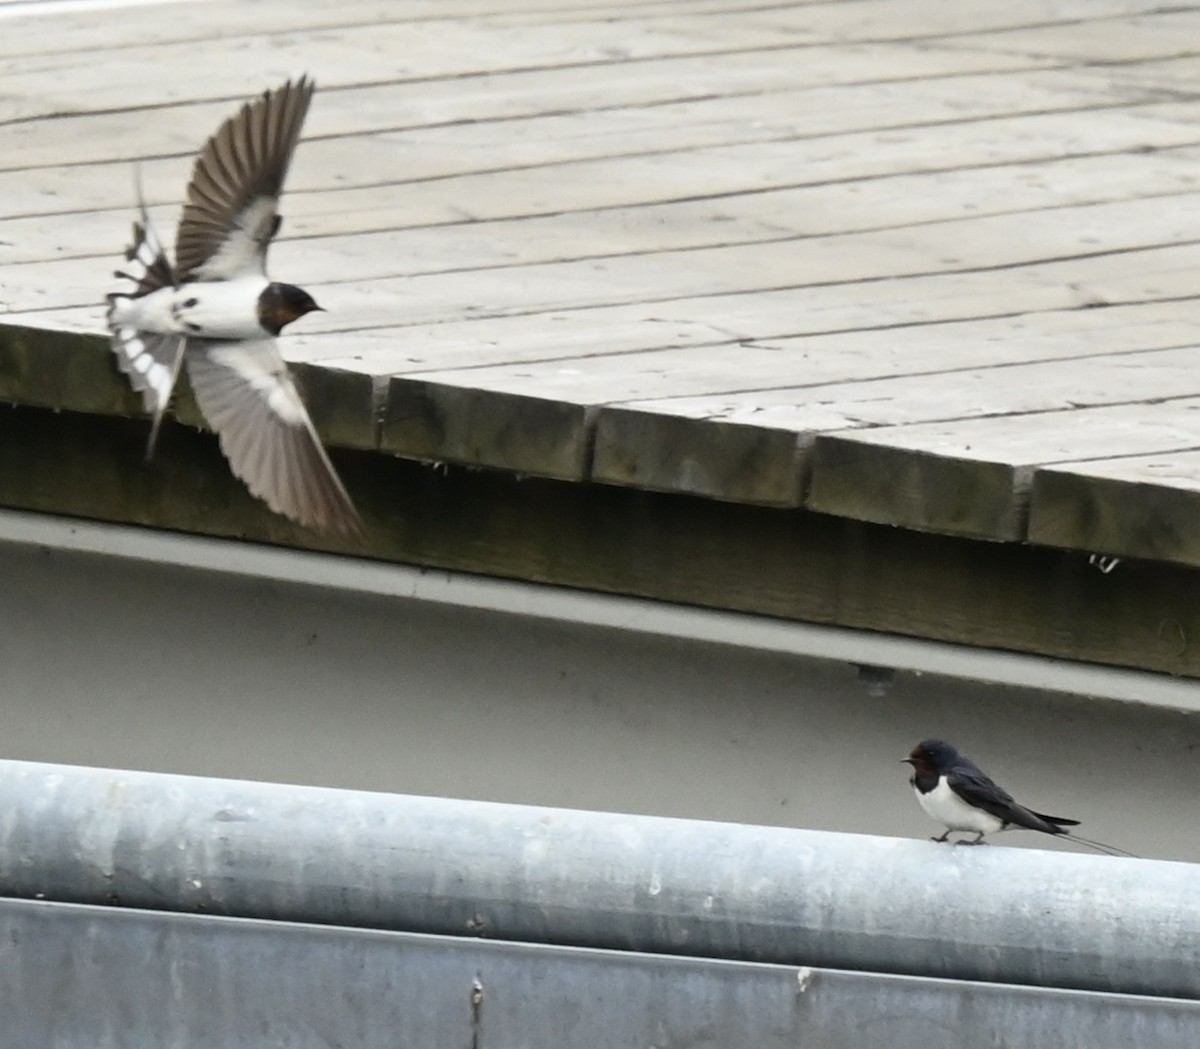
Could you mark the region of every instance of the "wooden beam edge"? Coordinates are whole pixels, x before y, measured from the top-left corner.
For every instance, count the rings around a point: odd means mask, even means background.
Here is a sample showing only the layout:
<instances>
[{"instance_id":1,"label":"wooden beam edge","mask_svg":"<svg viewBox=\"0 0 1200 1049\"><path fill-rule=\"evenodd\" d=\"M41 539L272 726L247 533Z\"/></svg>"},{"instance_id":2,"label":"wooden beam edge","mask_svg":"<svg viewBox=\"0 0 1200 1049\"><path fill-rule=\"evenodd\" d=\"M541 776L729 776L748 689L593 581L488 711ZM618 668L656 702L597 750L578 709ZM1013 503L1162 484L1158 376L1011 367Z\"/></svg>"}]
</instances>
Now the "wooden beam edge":
<instances>
[{"instance_id":1,"label":"wooden beam edge","mask_svg":"<svg viewBox=\"0 0 1200 1049\"><path fill-rule=\"evenodd\" d=\"M800 507L804 499L808 468L808 438L791 430L726 422L718 419L696 419L616 406L599 408L596 417L591 479L601 483L698 496L750 505Z\"/></svg>"},{"instance_id":2,"label":"wooden beam edge","mask_svg":"<svg viewBox=\"0 0 1200 1049\"><path fill-rule=\"evenodd\" d=\"M117 367L106 335L0 323L0 401L37 407L148 420L141 401ZM370 449L378 446L374 401L374 383L370 375L297 362L289 366L300 387L314 424L323 440L337 447ZM203 429L207 428L188 386L185 368L171 412L182 424Z\"/></svg>"},{"instance_id":3,"label":"wooden beam edge","mask_svg":"<svg viewBox=\"0 0 1200 1049\"><path fill-rule=\"evenodd\" d=\"M1135 561L1106 576L1079 554L1024 544L989 543L860 522L796 508L769 508L608 485L518 477L509 472L428 465L366 451L333 450L334 461L365 518L362 542L325 540L269 512L231 476L212 436L168 421L154 463L142 462L145 425L134 419L23 407L0 407L0 506L190 532L695 605L1200 678L1200 647L1179 643L1200 628L1200 569Z\"/></svg>"},{"instance_id":4,"label":"wooden beam edge","mask_svg":"<svg viewBox=\"0 0 1200 1049\"><path fill-rule=\"evenodd\" d=\"M1002 463L958 458L871 442L867 433L817 434L812 455L812 476L807 506L814 511L915 530L989 541L1018 542L1026 538L1028 471Z\"/></svg>"},{"instance_id":5,"label":"wooden beam edge","mask_svg":"<svg viewBox=\"0 0 1200 1049\"><path fill-rule=\"evenodd\" d=\"M361 449L417 460L505 470L521 475L695 496L749 506L798 507L853 520L987 541L1023 542L1193 566L1200 565L1200 543L1191 538L1200 496L1185 491L1073 474L1066 468L1023 468L873 444L868 433L807 434L741 422L671 416L623 406L587 406L557 399L446 385L401 375L377 380L368 374L304 363L291 365L322 439L335 448ZM105 336L0 323L0 401L99 415L146 419L140 403L115 365ZM203 421L184 382L174 412L183 424L203 429Z\"/></svg>"},{"instance_id":6,"label":"wooden beam edge","mask_svg":"<svg viewBox=\"0 0 1200 1049\"><path fill-rule=\"evenodd\" d=\"M1029 541L1036 543L1110 555L1200 567L1200 490L1119 478L1098 476L1062 466L1039 469L1033 479L1030 509Z\"/></svg>"}]
</instances>

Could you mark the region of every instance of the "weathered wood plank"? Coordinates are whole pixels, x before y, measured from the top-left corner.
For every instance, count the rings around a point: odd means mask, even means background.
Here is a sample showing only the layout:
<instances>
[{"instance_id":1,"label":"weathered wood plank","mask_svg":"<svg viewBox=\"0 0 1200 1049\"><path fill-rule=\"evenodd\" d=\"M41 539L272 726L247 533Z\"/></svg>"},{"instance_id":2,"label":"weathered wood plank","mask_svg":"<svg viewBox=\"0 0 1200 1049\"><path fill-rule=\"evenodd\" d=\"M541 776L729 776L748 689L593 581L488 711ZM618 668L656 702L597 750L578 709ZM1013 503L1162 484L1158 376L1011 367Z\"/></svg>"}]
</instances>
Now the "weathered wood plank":
<instances>
[{"instance_id":1,"label":"weathered wood plank","mask_svg":"<svg viewBox=\"0 0 1200 1049\"><path fill-rule=\"evenodd\" d=\"M883 428L819 435L813 445L811 485L806 505L816 511L909 528L995 540L1017 540L1025 537L1029 491L1036 467L1088 458L1119 448L1127 455L1189 451L1196 447L1200 424L1200 399L1187 397L1169 401L1040 413L1036 416L1011 416Z\"/></svg>"},{"instance_id":2,"label":"weathered wood plank","mask_svg":"<svg viewBox=\"0 0 1200 1049\"><path fill-rule=\"evenodd\" d=\"M1075 362L1069 369L1085 378L1089 365L1080 360L1108 354L1187 347L1197 340L1194 303L1181 301L1046 312L921 326L843 332L760 341L713 338L704 343L693 329L683 330L673 348L629 348L587 355L585 348L568 356L510 364L486 365L480 360L455 369L428 369L434 360L415 362L404 370L434 381L514 393L536 386L543 394L598 404L624 402L643 411L684 420L722 419L744 425L760 423L789 427L799 424L789 413L798 406L826 399L832 384L854 384L900 376L937 376L969 369L1056 361ZM653 328L663 342L672 334ZM455 328L465 341L467 329ZM315 349L315 337L305 344Z\"/></svg>"},{"instance_id":3,"label":"weathered wood plank","mask_svg":"<svg viewBox=\"0 0 1200 1049\"><path fill-rule=\"evenodd\" d=\"M770 290L742 290L690 299L685 293L673 300L646 296L649 276L663 276L658 294L681 276L655 269L639 284L636 270L627 271L626 304L601 305L618 297L612 288L603 296L587 263L524 267L519 280L515 270L493 271L467 287L452 274L350 285L324 285L308 282L333 315L320 322L305 318L304 335L287 340L305 354L311 337L323 339L317 355L374 374L400 373L431 350L427 335L440 342L436 358L447 365L466 363L453 357L463 331L443 327L464 316L476 318L468 359L480 360L479 337L510 346L503 358L509 361L573 356L585 344L608 353L620 348L623 337L643 346L681 345L694 341L772 340L807 335L912 326L1032 312L1070 310L1105 302L1116 304L1189 297L1194 288L1192 249L1174 247L1139 253L1134 264L1128 255L1083 259L1014 269L886 279L872 282L868 303L858 281L821 286L800 285ZM98 331L102 312L98 302L103 283L94 292L96 304L70 316L57 306L41 317ZM39 315L20 311L11 316L27 323ZM336 350L328 339L337 334Z\"/></svg>"},{"instance_id":4,"label":"weathered wood plank","mask_svg":"<svg viewBox=\"0 0 1200 1049\"><path fill-rule=\"evenodd\" d=\"M402 8L385 0L343 0L335 5L299 5L281 0L258 0L251 6L239 0L207 1L176 6L167 11L140 11L137 38L132 39L127 25L107 11L61 11L45 18L32 11L6 13L7 20L18 24L0 37L0 58L21 57L117 49L138 45L229 40L260 33L264 25L286 24L291 32L328 32L355 25L374 25L385 20L405 22L443 21L449 18L484 19L528 8L525 18L552 22L586 14L614 18L630 11L640 16L678 12L684 5L678 1L644 5L635 0L557 0L549 7L541 0L452 0L406 0ZM685 9L694 14L711 8L722 12L728 6L720 0L687 0Z\"/></svg>"},{"instance_id":5,"label":"weathered wood plank","mask_svg":"<svg viewBox=\"0 0 1200 1049\"><path fill-rule=\"evenodd\" d=\"M1053 8L1027 0L987 9L966 6L952 7L942 4L906 4L901 0L867 0L861 3L832 4L810 10L789 11L785 8L763 12L761 18L827 38L849 42L900 33L905 39L940 38L969 39L969 46L1006 34L1030 33L1035 39L1046 37L1057 40L1075 35L1082 25L1103 27L1111 23L1113 35L1128 34L1133 23L1157 20L1161 8L1144 2L1110 2L1091 4L1084 0L1055 4Z\"/></svg>"},{"instance_id":6,"label":"weathered wood plank","mask_svg":"<svg viewBox=\"0 0 1200 1049\"><path fill-rule=\"evenodd\" d=\"M576 254L625 253L717 244L900 229L972 215L1019 215L1022 211L1156 197L1165 212L1176 194L1194 193L1200 150L1183 148L1147 154L1118 154L1057 162L900 175L814 186L783 187L757 192L735 192L702 199L539 213L530 200L514 199L505 214L486 219L462 214L455 199L432 192L432 186L406 195L402 212L349 215L331 209L291 208L303 194L288 193L282 244L295 243L295 251L308 253L301 241L328 240L361 258L397 257L427 266L444 254L446 241L454 245L456 258L476 259L484 246L510 252L509 260L549 260L559 241L569 241ZM0 264L32 263L64 258L112 258L114 235L126 236L131 208L2 220ZM171 234L180 209L177 203L151 208L151 215L163 235Z\"/></svg>"},{"instance_id":7,"label":"weathered wood plank","mask_svg":"<svg viewBox=\"0 0 1200 1049\"><path fill-rule=\"evenodd\" d=\"M962 219L891 232L779 239L763 243L733 244L559 259L573 249L565 240L542 252L542 258L521 266L480 246L481 257L444 257L441 274L425 260L415 260L409 273L401 260L390 264L404 285L404 294L430 303L453 293L446 285L486 298L491 311L589 306L612 302L746 292L759 288L801 287L814 280L828 285L922 275L1049 265L1071 266L1076 283L1111 270L1112 257L1103 252L1127 252L1155 260L1174 243L1192 243L1200 226L1200 196L1173 197L1169 210L1158 200L1138 200L1081 208L1040 210L1019 216L1020 236L1013 236L1014 220L1008 216ZM76 305L94 297L101 266L75 259L17 266L0 274L0 296L16 310L55 304ZM349 246L318 240L279 250L276 268L288 269L293 255L296 271L339 275L335 295L376 301L398 287L396 275L372 277L380 262L361 263ZM318 322L329 329L345 324L332 316ZM371 313L356 313L362 320L374 319ZM1022 282L1019 270L1008 278Z\"/></svg>"},{"instance_id":8,"label":"weathered wood plank","mask_svg":"<svg viewBox=\"0 0 1200 1049\"><path fill-rule=\"evenodd\" d=\"M650 106L706 100L739 100L752 107L757 95L808 88L815 91L902 82L918 85L924 77L976 76L1053 66L1035 57L995 55L985 59L952 51L916 55L908 46L887 43L862 46L849 53L839 46L650 58L588 67L586 76L565 77L562 69L521 69L417 79L397 79L363 86L332 69L319 71L321 94L308 123L308 138L500 121L551 115L598 113L623 106ZM84 98L77 111L64 112L35 98L20 102L26 109L43 103L44 116L31 109L18 121L0 125L6 143L21 147L2 162L20 167L58 162L80 164L120 158L160 157L174 145L185 155L240 101L270 83L262 78L246 82L241 93L183 98L167 106L148 85L144 100L116 110L88 110ZM79 153L62 155L70 142L79 142ZM1081 83L1095 81L1095 74L1062 73L1081 77ZM170 111L169 128L157 115ZM1136 99L1138 87L1120 94Z\"/></svg>"},{"instance_id":9,"label":"weathered wood plank","mask_svg":"<svg viewBox=\"0 0 1200 1049\"><path fill-rule=\"evenodd\" d=\"M653 133L629 144L605 140L601 148L620 155L595 157L596 145L585 135L552 141L534 158L497 163L486 148L404 148L405 139L413 136L316 139L302 144L289 185L295 190L326 189L330 199L310 201L322 210L380 210L384 187L435 181L438 194L459 200L464 213L485 218L500 214L487 202L533 191L557 210L692 198L700 194L845 181L904 173L957 170L1077 156L1197 145L1198 135L1186 122L1192 106L1182 103L1145 103L1117 107L1019 115L980 122L968 119L925 127L919 135L889 135L874 130L805 137L790 129L742 130L736 142L677 146ZM131 164L123 163L39 167L35 181L25 171L0 171L0 199L3 219L64 211L55 198L69 200L72 211L126 207L131 197ZM174 143L179 153L162 158L163 137L155 136L141 165L148 202L177 202L200 133ZM298 200L291 213L304 214L304 200Z\"/></svg>"},{"instance_id":10,"label":"weathered wood plank","mask_svg":"<svg viewBox=\"0 0 1200 1049\"><path fill-rule=\"evenodd\" d=\"M589 413L586 406L529 395L516 395L502 402L488 391L395 379L389 385L379 439L381 450L410 458L438 462L447 461L507 469L516 473L574 481L584 480L588 471L591 448Z\"/></svg>"},{"instance_id":11,"label":"weathered wood plank","mask_svg":"<svg viewBox=\"0 0 1200 1049\"><path fill-rule=\"evenodd\" d=\"M545 318L558 312L589 311L598 325L620 309L647 320L707 322L728 337L752 339L949 321L1009 314L1188 297L1194 290L1194 248L1184 245L1115 255L1039 263L1009 269L950 272L879 278L865 288L860 278L847 273L834 284L814 284L822 260L779 255L773 272L762 258L748 252L739 260L736 248L721 253L722 266L712 269L708 294L696 294L699 267L670 268L642 257L535 265L477 272L469 283L451 274L328 285L311 282L336 313L305 325L308 332L331 332L403 325L465 316ZM388 371L386 358L370 365ZM749 269L731 268L744 260Z\"/></svg>"},{"instance_id":12,"label":"weathered wood plank","mask_svg":"<svg viewBox=\"0 0 1200 1049\"><path fill-rule=\"evenodd\" d=\"M537 213L528 199L509 199L507 213L483 219L459 212L456 201L423 186L405 195L404 212L350 215L298 201L308 193L288 193L283 238L275 248L307 259L310 241L321 240L342 258L354 257L360 266L391 259L430 271L444 258L481 264L491 252L505 262L548 261L556 257L626 253L874 231L892 231L969 216L1010 215L1018 222L1023 211L1154 198L1165 213L1177 195L1194 194L1200 149L1183 147L1154 153L1126 153L1042 163L888 176L844 183L738 191L700 199ZM96 257L106 270L113 255L112 239L127 236L131 208L1 220L0 265ZM151 216L164 236L173 234L179 203L151 207Z\"/></svg>"},{"instance_id":13,"label":"weathered wood plank","mask_svg":"<svg viewBox=\"0 0 1200 1049\"><path fill-rule=\"evenodd\" d=\"M1014 78L1010 64L989 72L959 56L923 73L927 79L897 80L910 71L910 51L877 46L870 81L833 82L806 63L798 72L795 52L768 51L750 64L743 55L716 63L711 57L645 61L637 69L604 67L564 95L555 89L563 74L554 69L491 75L488 83L465 91L458 79L349 89L322 84L305 142L332 140L351 148L357 135L401 136L429 153L450 147L468 157L478 150L497 151L508 161L555 161L554 146L572 148L571 158L631 152L640 138L662 136L682 147L754 140L784 131L797 138L1035 113L1042 114L1162 101L1145 87L1114 85L1110 76L1071 68L1033 70ZM207 103L182 103L166 113L160 108L69 115L0 126L0 171L62 165L128 164L142 150L148 158L176 151L189 157L231 109L230 100Z\"/></svg>"},{"instance_id":14,"label":"weathered wood plank","mask_svg":"<svg viewBox=\"0 0 1200 1049\"><path fill-rule=\"evenodd\" d=\"M140 399L116 369L107 337L43 327L30 327L0 323L0 401L88 413L129 416L141 413Z\"/></svg>"},{"instance_id":15,"label":"weathered wood plank","mask_svg":"<svg viewBox=\"0 0 1200 1049\"><path fill-rule=\"evenodd\" d=\"M821 260L780 253L773 273L753 250L733 248L716 251L721 263L705 267L705 259L681 258L675 267L645 256L535 265L476 271L467 282L456 272L328 285L307 277L307 267L276 263L276 271L308 286L331 313L305 320L303 329L310 334L396 327L463 317L530 317L535 326L557 311L592 311L597 323L622 307L648 321L664 317L704 323L733 338L762 338L967 319L1012 313L1186 297L1193 289L1194 251L1186 245L1111 256L1075 259L996 270L935 273L872 279L869 302L847 256L826 261L852 267L831 285L811 284ZM23 289L21 272L6 272L0 288L18 312L32 308L47 309L97 302L112 282L92 267L81 274L74 264L46 264L36 269L62 272ZM403 370L403 353L398 359L387 349L396 342L385 340L375 356L361 355L365 369L381 374ZM709 273L709 293L696 299ZM741 249L744 265L735 266Z\"/></svg>"},{"instance_id":16,"label":"weathered wood plank","mask_svg":"<svg viewBox=\"0 0 1200 1049\"><path fill-rule=\"evenodd\" d=\"M951 365L926 355L904 363L907 370L926 373L792 389L787 403L766 389L724 399L742 410L735 417L722 419L719 409L688 418L669 401L600 411L592 476L601 481L776 505L799 496L805 484L803 450L816 432L1006 414L1049 412L1070 407L1167 398L1186 388L1194 371L1195 335L1184 317L1162 323L1156 335L1173 349L1096 356L1096 344L1077 336L1073 353L1055 348L1065 359L998 367L989 341L978 343L974 355L963 345L956 358L983 366L971 369ZM552 398L562 407L630 400L639 377L624 357L605 361L614 367L592 387L578 379L578 362L561 362L543 369L509 368L499 375L487 370L430 374L421 383L423 400L441 405L440 413L448 417L465 386L488 426L520 424L529 392ZM708 383L729 385L730 370L745 361L747 383L757 367L763 383L785 382L807 371L814 380L822 365L809 369L807 356L789 364L776 361L780 351L725 345L690 363L694 351L668 351L671 366L658 371L666 387L676 372L691 368L690 381L704 381L703 364L710 364ZM461 460L459 444L439 450L424 441L414 448L384 436L386 445L398 453ZM1005 518L1007 531L1020 527L1023 495L1009 491L1004 498L1016 508ZM484 460L488 465L518 468L497 450ZM413 380L394 378L390 388L398 394ZM848 367L866 371L862 356L852 355ZM1010 361L1022 361L1017 346L1004 347ZM520 470L541 473L526 454ZM1081 376L1077 357L1087 354L1088 370ZM831 355L822 367L836 370L839 357ZM746 463L751 454L761 457L751 470ZM720 478L731 484L727 492L719 489Z\"/></svg>"},{"instance_id":17,"label":"weathered wood plank","mask_svg":"<svg viewBox=\"0 0 1200 1049\"><path fill-rule=\"evenodd\" d=\"M1197 566L1200 560L1200 449L1157 455L1092 460L1039 469L1034 473L1030 497L1029 541L1046 545ZM1179 631L1181 643L1186 643L1193 634L1195 624L1183 624L1163 619L1165 632Z\"/></svg>"},{"instance_id":18,"label":"weathered wood plank","mask_svg":"<svg viewBox=\"0 0 1200 1049\"><path fill-rule=\"evenodd\" d=\"M826 235L798 231L786 234L787 224L801 225L785 212L768 231L759 225L740 238L715 221L692 227L672 220L670 233L626 233L610 221L597 223L597 239L578 240L579 228L562 220L545 224L545 237L525 236L528 224L514 224L502 231L465 225L452 230L423 231L415 236L393 235L306 239L291 252L320 273L337 273L341 282L424 276L440 271L467 274L482 270L565 263L597 263L601 282L619 281L620 267L653 263L692 279L695 293L729 291L731 283L708 274L747 274L751 258L759 262L759 279L768 287L812 271L812 261L819 258L821 283L986 268L999 268L1196 242L1200 228L1200 193L1109 202L1095 205L1031 210L1017 214L949 219L896 229Z\"/></svg>"},{"instance_id":19,"label":"weathered wood plank","mask_svg":"<svg viewBox=\"0 0 1200 1049\"><path fill-rule=\"evenodd\" d=\"M590 479L598 482L666 492L686 493L734 502L767 506L792 507L802 505L806 480L809 437L793 428L762 426L750 427L713 420L697 425L691 420L634 410L611 408L598 411ZM814 406L810 420L812 430L835 425L837 420Z\"/></svg>"},{"instance_id":20,"label":"weathered wood plank","mask_svg":"<svg viewBox=\"0 0 1200 1049\"><path fill-rule=\"evenodd\" d=\"M1130 17L1159 10L1152 0L1075 0L1057 3L1052 19L1038 0L1012 0L1001 9L965 12L957 18L942 5L899 0L865 0L849 5L796 2L782 9L772 5L757 13L753 4L740 7L704 0L633 5L615 0L509 4L456 0L452 3L408 2L401 7L383 0L351 0L323 10L296 9L294 3L258 1L251 9L243 3L208 3L141 12L136 45L202 44L214 40L231 41L260 34L262 25L287 24L298 35L313 31L324 36L351 29L401 23L438 25L452 19L521 27L570 23L649 23L669 19L672 25L681 18L712 25L708 32L719 41L731 20L759 22L813 39L853 41L978 33L1019 32L1029 25L1074 30L1081 19L1109 18L1123 23ZM51 56L80 50L129 49L131 40L126 26L105 11L60 15L51 29L42 18L13 19L16 30L2 37L0 57L31 55Z\"/></svg>"},{"instance_id":21,"label":"weathered wood plank","mask_svg":"<svg viewBox=\"0 0 1200 1049\"><path fill-rule=\"evenodd\" d=\"M1061 24L1054 21L1038 26L992 29L982 33L968 32L957 38L956 44L973 49L1000 50L1009 53L1032 53L1084 59L1094 62L1127 62L1160 54L1163 47L1177 46L1200 28L1197 10L1166 7L1154 12L1147 11L1133 17L1083 17L1067 32L1063 32Z\"/></svg>"},{"instance_id":22,"label":"weathered wood plank","mask_svg":"<svg viewBox=\"0 0 1200 1049\"><path fill-rule=\"evenodd\" d=\"M310 69L319 80L327 69L352 71L353 83L388 82L398 79L397 56L403 56L401 76L410 79L553 67L575 69L639 59L795 46L795 36L787 28L729 18L716 26L712 20L684 15L669 18L665 25L647 21L634 32L624 20L566 21L548 25L526 24L509 25L457 18L406 23L384 21L340 27L336 33L322 32L312 39L304 34L254 33L206 46L190 41L120 47L115 57L126 67L171 68L167 98L190 99L214 98L214 83L226 91L252 92L299 69ZM33 70L14 62L4 74L9 99L42 96L35 110L10 100L0 110L0 121L42 113L48 103L70 113L77 99L86 99L88 109L117 109L147 102L146 83L114 76L105 61L81 62L78 53L40 57ZM313 45L320 38L319 59L314 62Z\"/></svg>"},{"instance_id":23,"label":"weathered wood plank","mask_svg":"<svg viewBox=\"0 0 1200 1049\"><path fill-rule=\"evenodd\" d=\"M1180 396L1194 378L1200 332L1173 348L1151 351L1132 349L1109 355L1012 365L999 365L818 386L809 389L807 399L844 419L846 427L873 427L1048 412L1140 402L1164 402Z\"/></svg>"},{"instance_id":24,"label":"weathered wood plank","mask_svg":"<svg viewBox=\"0 0 1200 1049\"><path fill-rule=\"evenodd\" d=\"M1024 425L1035 430L1045 422L1033 413L1170 398L1188 387L1195 370L1195 333L1178 332L1192 337L1180 349L1087 356L1086 366L1077 358L1006 366L1002 365L794 388L792 404L749 406L762 395L746 395L738 414L725 419L719 410L682 418L670 402L599 411L593 475L594 480L770 504L801 505L812 465L808 454L819 432L1007 415L1014 429ZM986 518L1019 536L1024 495L1011 490L1013 474L986 466L988 499L1007 508ZM771 487L745 488L744 447L756 448L755 471L777 479ZM922 514L917 501L929 497L923 488L903 492L905 511L911 518ZM977 346L976 363L987 361L990 345ZM713 478L729 478L729 491L719 490ZM703 469L692 463L704 448ZM828 482L817 493L828 499Z\"/></svg>"}]
</instances>

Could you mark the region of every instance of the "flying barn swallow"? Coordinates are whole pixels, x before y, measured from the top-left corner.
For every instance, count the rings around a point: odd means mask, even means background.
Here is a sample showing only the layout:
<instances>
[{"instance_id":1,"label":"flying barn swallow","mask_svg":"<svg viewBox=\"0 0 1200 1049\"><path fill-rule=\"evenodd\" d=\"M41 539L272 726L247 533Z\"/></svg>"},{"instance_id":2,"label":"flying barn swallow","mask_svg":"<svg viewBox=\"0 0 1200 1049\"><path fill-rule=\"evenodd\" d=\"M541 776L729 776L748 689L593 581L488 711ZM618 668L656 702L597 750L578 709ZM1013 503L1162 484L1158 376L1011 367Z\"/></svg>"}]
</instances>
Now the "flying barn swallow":
<instances>
[{"instance_id":1,"label":"flying barn swallow","mask_svg":"<svg viewBox=\"0 0 1200 1049\"><path fill-rule=\"evenodd\" d=\"M1078 836L1065 828L1079 825L1079 821L1039 813L1024 807L949 743L936 739L927 739L917 745L902 763L912 764L914 771L910 780L923 811L948 829L932 841L945 842L951 832L975 832L975 840L956 843L975 845L982 844L984 835L1014 827L1020 827L1067 838L1111 855L1133 855L1114 847Z\"/></svg>"},{"instance_id":2,"label":"flying barn swallow","mask_svg":"<svg viewBox=\"0 0 1200 1049\"><path fill-rule=\"evenodd\" d=\"M215 433L233 472L274 511L323 532L358 534L359 515L324 450L275 341L285 325L320 307L306 291L293 285L269 280L265 255L282 222L276 207L315 86L304 76L246 104L207 141L195 162L175 243L175 260L172 264L149 220L143 200L127 257L128 271L115 274L134 283L132 290L108 294L108 324L118 365L141 395L153 420L147 452L149 458L184 361L200 410Z\"/></svg>"}]
</instances>

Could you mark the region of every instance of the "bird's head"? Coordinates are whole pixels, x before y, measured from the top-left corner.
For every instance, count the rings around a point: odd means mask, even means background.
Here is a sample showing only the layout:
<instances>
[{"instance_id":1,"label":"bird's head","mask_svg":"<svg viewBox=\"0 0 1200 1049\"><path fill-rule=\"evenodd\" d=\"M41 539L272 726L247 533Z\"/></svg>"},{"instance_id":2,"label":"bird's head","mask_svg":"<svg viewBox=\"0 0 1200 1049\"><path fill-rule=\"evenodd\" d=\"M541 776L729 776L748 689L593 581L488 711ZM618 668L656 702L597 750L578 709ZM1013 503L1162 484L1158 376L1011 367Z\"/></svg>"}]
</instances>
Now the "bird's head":
<instances>
[{"instance_id":1,"label":"bird's head","mask_svg":"<svg viewBox=\"0 0 1200 1049\"><path fill-rule=\"evenodd\" d=\"M957 750L950 744L938 739L927 739L918 744L902 762L912 765L918 775L936 775L952 767L958 762L959 756Z\"/></svg>"},{"instance_id":2,"label":"bird's head","mask_svg":"<svg viewBox=\"0 0 1200 1049\"><path fill-rule=\"evenodd\" d=\"M285 325L310 312L322 310L309 293L294 285L276 282L270 284L261 294L259 300L259 321L263 328L272 335L278 335Z\"/></svg>"}]
</instances>

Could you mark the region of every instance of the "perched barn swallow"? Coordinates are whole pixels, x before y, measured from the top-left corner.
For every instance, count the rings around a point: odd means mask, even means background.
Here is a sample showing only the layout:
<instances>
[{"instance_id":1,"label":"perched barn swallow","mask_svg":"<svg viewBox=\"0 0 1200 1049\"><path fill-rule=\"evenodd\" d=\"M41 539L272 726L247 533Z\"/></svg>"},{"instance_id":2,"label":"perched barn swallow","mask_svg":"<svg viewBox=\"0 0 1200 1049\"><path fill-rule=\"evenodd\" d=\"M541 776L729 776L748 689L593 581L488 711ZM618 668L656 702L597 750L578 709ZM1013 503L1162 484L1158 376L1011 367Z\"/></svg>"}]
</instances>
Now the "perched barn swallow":
<instances>
[{"instance_id":1,"label":"perched barn swallow","mask_svg":"<svg viewBox=\"0 0 1200 1049\"><path fill-rule=\"evenodd\" d=\"M357 512L320 441L274 339L289 322L320 308L306 290L270 280L266 273L266 254L281 222L276 206L314 89L313 81L302 77L247 104L208 140L196 160L176 238L173 265L152 227L143 201L127 257L129 271L115 274L134 283L133 289L108 295L108 324L118 365L141 395L153 420L146 457L151 456L158 431L184 362L200 409L215 433L234 473L273 510L319 531L355 534L361 529Z\"/></svg>"},{"instance_id":2,"label":"perched barn swallow","mask_svg":"<svg viewBox=\"0 0 1200 1049\"><path fill-rule=\"evenodd\" d=\"M947 830L932 841L945 842L951 832L975 832L974 841L961 841L957 844L979 845L985 835L1013 827L1021 827L1067 838L1111 855L1132 855L1114 847L1078 836L1065 828L1079 825L1079 821L1035 812L1019 804L980 769L948 743L935 739L927 739L917 745L903 762L913 765L914 772L910 780L922 809L935 820L945 825Z\"/></svg>"}]
</instances>

